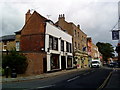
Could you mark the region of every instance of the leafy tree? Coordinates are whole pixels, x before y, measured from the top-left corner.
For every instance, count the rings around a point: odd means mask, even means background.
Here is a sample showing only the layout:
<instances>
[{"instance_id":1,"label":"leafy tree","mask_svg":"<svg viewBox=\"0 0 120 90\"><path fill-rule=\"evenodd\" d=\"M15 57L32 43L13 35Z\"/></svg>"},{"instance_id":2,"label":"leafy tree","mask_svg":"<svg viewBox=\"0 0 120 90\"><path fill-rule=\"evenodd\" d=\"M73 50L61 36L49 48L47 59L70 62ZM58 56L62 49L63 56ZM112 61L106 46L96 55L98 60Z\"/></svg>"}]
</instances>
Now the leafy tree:
<instances>
[{"instance_id":1,"label":"leafy tree","mask_svg":"<svg viewBox=\"0 0 120 90\"><path fill-rule=\"evenodd\" d=\"M107 61L109 57L110 58L114 57L114 47L109 43L98 42L96 45L97 46L99 51L103 56L103 60Z\"/></svg>"},{"instance_id":2,"label":"leafy tree","mask_svg":"<svg viewBox=\"0 0 120 90\"><path fill-rule=\"evenodd\" d=\"M14 50L13 48L8 55L4 55L2 61L2 67L5 69L7 65L10 69L14 69L12 68L16 69L17 73L20 74L25 73L26 70L28 65L27 60L27 59L23 54L16 52L15 48Z\"/></svg>"}]
</instances>

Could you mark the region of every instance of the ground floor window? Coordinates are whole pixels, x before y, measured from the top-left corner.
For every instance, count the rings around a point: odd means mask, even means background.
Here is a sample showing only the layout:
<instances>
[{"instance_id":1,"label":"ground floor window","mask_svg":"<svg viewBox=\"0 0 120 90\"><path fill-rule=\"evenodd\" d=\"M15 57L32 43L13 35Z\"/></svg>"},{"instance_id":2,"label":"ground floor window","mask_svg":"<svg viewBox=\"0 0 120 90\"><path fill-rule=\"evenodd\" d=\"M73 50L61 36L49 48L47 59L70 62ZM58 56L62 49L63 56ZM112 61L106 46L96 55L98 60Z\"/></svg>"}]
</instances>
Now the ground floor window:
<instances>
[{"instance_id":1,"label":"ground floor window","mask_svg":"<svg viewBox=\"0 0 120 90\"><path fill-rule=\"evenodd\" d=\"M72 57L68 56L67 59L67 67L72 67Z\"/></svg>"},{"instance_id":2,"label":"ground floor window","mask_svg":"<svg viewBox=\"0 0 120 90\"><path fill-rule=\"evenodd\" d=\"M55 54L52 54L51 57L51 70L54 69L59 69L59 55Z\"/></svg>"}]
</instances>

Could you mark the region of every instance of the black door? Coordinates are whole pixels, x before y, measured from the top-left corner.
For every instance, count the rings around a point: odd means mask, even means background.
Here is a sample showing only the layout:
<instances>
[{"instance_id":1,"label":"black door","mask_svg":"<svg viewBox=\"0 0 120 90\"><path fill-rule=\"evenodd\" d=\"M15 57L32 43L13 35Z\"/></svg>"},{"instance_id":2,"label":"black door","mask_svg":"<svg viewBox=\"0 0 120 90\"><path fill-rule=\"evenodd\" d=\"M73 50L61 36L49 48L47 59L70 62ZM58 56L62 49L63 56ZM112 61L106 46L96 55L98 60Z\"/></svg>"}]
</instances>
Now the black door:
<instances>
[{"instance_id":1,"label":"black door","mask_svg":"<svg viewBox=\"0 0 120 90\"><path fill-rule=\"evenodd\" d=\"M62 70L66 69L66 61L65 56L61 56L61 68Z\"/></svg>"},{"instance_id":2,"label":"black door","mask_svg":"<svg viewBox=\"0 0 120 90\"><path fill-rule=\"evenodd\" d=\"M43 58L43 72L46 73L47 71L47 62L46 58Z\"/></svg>"}]
</instances>

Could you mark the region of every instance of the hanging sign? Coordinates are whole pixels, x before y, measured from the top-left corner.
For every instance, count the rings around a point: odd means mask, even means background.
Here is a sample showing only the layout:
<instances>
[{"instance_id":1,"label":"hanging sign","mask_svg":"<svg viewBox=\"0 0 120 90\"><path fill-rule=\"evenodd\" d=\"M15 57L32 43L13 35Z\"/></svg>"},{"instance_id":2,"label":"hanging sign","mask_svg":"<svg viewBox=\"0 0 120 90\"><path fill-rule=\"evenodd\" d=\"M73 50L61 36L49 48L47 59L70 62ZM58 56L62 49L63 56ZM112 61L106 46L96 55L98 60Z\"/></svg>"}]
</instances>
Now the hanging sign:
<instances>
[{"instance_id":1,"label":"hanging sign","mask_svg":"<svg viewBox=\"0 0 120 90\"><path fill-rule=\"evenodd\" d=\"M112 31L112 40L119 40L119 31Z\"/></svg>"}]
</instances>

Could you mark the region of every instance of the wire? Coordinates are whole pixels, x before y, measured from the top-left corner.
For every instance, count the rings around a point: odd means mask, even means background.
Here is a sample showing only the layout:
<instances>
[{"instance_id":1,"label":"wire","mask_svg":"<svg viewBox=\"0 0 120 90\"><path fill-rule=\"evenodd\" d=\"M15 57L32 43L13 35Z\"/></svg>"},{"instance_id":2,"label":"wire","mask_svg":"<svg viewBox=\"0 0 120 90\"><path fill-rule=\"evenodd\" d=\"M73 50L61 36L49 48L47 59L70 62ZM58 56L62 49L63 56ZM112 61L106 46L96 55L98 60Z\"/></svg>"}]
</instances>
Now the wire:
<instances>
[{"instance_id":1,"label":"wire","mask_svg":"<svg viewBox=\"0 0 120 90\"><path fill-rule=\"evenodd\" d=\"M117 26L118 22L119 24L119 19L118 21L112 29L111 28L111 31L115 31L113 30L115 27L115 26Z\"/></svg>"}]
</instances>

